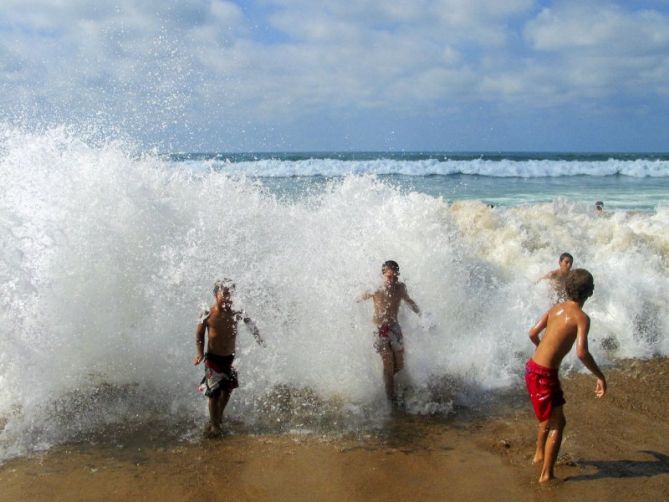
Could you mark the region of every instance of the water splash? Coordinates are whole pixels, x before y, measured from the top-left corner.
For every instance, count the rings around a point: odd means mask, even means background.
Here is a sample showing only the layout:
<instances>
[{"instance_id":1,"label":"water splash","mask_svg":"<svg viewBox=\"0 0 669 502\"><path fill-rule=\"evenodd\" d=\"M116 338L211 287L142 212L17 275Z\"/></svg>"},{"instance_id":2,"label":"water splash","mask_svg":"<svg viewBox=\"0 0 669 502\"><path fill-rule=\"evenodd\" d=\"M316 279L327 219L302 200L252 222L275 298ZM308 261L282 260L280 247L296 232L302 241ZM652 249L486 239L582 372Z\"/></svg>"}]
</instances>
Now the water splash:
<instances>
[{"instance_id":1,"label":"water splash","mask_svg":"<svg viewBox=\"0 0 669 502\"><path fill-rule=\"evenodd\" d=\"M596 277L595 297L585 305L593 320L591 349L599 360L668 354L667 274L669 209L659 209L653 213L614 212L598 219L578 205L564 201L493 209L477 201L449 203L441 198L407 191L370 175L350 175L325 183L321 189L288 199L277 197L258 180L143 154L122 142L93 146L61 128L35 134L5 129L0 137L0 233L2 240L0 271L0 458L47 447L114 424L158 420L176 424L193 417L205 419L205 404L195 390L202 371L189 363L194 351L193 334L200 304L211 302L211 283L221 275L236 279L237 301L256 321L269 346L263 350L241 329L237 362L241 382L227 413L253 427L277 419L289 429L339 424L367 428L385 417L380 361L372 347L371 305L354 301L359 294L378 283L380 263L390 258L398 261L412 297L428 315L423 320L404 310L400 317L406 336L408 374L403 376L409 413L449 413L454 403L472 402L489 392L519 384L522 364L532 351L525 331L551 302L548 284L536 282L566 249ZM580 367L572 356L566 367Z\"/></svg>"}]
</instances>

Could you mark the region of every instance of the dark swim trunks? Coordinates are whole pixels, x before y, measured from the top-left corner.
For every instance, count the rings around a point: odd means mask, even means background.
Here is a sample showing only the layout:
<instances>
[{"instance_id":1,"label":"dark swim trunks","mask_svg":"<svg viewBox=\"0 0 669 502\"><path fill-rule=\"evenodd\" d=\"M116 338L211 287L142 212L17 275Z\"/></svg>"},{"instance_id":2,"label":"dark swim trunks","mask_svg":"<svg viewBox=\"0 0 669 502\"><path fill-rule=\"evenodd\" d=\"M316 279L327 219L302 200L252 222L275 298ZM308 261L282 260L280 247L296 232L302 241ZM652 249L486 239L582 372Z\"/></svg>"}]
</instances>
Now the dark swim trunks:
<instances>
[{"instance_id":1,"label":"dark swim trunks","mask_svg":"<svg viewBox=\"0 0 669 502\"><path fill-rule=\"evenodd\" d=\"M223 356L206 352L204 365L205 367L205 376L202 381L200 387L205 396L215 398L219 396L222 391L230 392L239 386L238 381L237 373L232 364L234 358L234 354Z\"/></svg>"},{"instance_id":2,"label":"dark swim trunks","mask_svg":"<svg viewBox=\"0 0 669 502\"><path fill-rule=\"evenodd\" d=\"M400 352L404 350L403 343L403 337L400 325L396 322L380 325L375 331L376 338L374 344L375 349L379 353L387 351Z\"/></svg>"},{"instance_id":3,"label":"dark swim trunks","mask_svg":"<svg viewBox=\"0 0 669 502\"><path fill-rule=\"evenodd\" d=\"M553 409L566 403L564 398L559 379L557 369L544 367L529 359L526 364L525 369L525 379L528 392L536 415L539 421L542 422L548 419Z\"/></svg>"}]
</instances>

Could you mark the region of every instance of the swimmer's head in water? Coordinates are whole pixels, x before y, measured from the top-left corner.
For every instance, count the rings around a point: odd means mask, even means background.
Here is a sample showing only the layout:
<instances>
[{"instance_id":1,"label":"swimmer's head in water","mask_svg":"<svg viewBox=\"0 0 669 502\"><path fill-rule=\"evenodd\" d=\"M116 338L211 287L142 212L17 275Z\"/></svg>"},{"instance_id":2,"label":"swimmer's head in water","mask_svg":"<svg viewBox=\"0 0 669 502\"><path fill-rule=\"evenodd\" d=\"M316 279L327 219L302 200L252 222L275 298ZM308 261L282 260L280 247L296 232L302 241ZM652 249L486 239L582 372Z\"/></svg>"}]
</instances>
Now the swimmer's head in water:
<instances>
[{"instance_id":1,"label":"swimmer's head in water","mask_svg":"<svg viewBox=\"0 0 669 502\"><path fill-rule=\"evenodd\" d=\"M570 268L573 263L573 256L569 253L565 252L561 254L559 258L559 262L561 265L563 261L568 260Z\"/></svg>"},{"instance_id":2,"label":"swimmer's head in water","mask_svg":"<svg viewBox=\"0 0 669 502\"><path fill-rule=\"evenodd\" d=\"M585 269L575 269L569 273L565 281L565 291L568 298L577 301L585 300L593 294L594 290L594 280L592 275Z\"/></svg>"},{"instance_id":3,"label":"swimmer's head in water","mask_svg":"<svg viewBox=\"0 0 669 502\"><path fill-rule=\"evenodd\" d=\"M597 201L595 204L596 209L599 211L603 210L604 204L602 201Z\"/></svg>"},{"instance_id":4,"label":"swimmer's head in water","mask_svg":"<svg viewBox=\"0 0 669 502\"><path fill-rule=\"evenodd\" d=\"M220 291L228 291L232 292L235 288L235 284L231 279L227 278L222 279L218 280L214 283L213 290L213 294L216 295Z\"/></svg>"},{"instance_id":5,"label":"swimmer's head in water","mask_svg":"<svg viewBox=\"0 0 669 502\"><path fill-rule=\"evenodd\" d=\"M397 262L393 260L389 260L385 262L384 262L382 266L382 274L386 272L386 270L391 270L395 272L395 275L399 275L400 271L400 268Z\"/></svg>"}]
</instances>

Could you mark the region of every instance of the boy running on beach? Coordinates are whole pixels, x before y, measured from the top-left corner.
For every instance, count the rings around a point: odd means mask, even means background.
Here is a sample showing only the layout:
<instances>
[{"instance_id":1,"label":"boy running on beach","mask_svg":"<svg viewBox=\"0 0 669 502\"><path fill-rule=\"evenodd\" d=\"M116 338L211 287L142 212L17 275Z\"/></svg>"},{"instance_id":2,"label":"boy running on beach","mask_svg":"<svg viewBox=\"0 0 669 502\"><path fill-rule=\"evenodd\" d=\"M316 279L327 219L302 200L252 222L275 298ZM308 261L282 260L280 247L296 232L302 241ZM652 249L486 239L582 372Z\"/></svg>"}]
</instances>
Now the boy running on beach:
<instances>
[{"instance_id":1,"label":"boy running on beach","mask_svg":"<svg viewBox=\"0 0 669 502\"><path fill-rule=\"evenodd\" d=\"M607 387L605 378L588 349L588 335L591 319L581 310L585 302L594 292L594 281L592 276L586 269L575 269L566 277L565 286L567 300L554 306L543 315L534 327L529 330L529 337L536 347L534 354L526 363L525 374L526 384L535 413L539 421L536 448L533 463L543 465L538 482L546 482L554 478L554 467L561 444L563 431L566 423L563 411L564 399L558 376L558 371L562 360L568 354L575 342L577 356L583 363L597 378L595 394L598 399L606 393ZM540 339L539 334L545 329L545 335Z\"/></svg>"},{"instance_id":2,"label":"boy running on beach","mask_svg":"<svg viewBox=\"0 0 669 502\"><path fill-rule=\"evenodd\" d=\"M373 299L374 310L373 321L376 325L374 347L381 356L383 364L383 375L387 399L395 405L394 375L404 367L404 355L403 338L401 328L397 320L400 303L403 299L415 313L420 314L419 306L409 297L405 283L398 282L399 272L399 265L394 260L388 260L382 266L382 274L384 278L384 285L374 292L369 292L362 295L359 301Z\"/></svg>"},{"instance_id":3,"label":"boy running on beach","mask_svg":"<svg viewBox=\"0 0 669 502\"><path fill-rule=\"evenodd\" d=\"M215 302L203 315L197 326L195 335L196 343L196 355L192 361L196 365L205 360L205 376L201 385L202 392L208 397L208 405L210 420L204 432L213 435L220 434L223 412L229 400L232 390L238 387L237 373L232 365L234 357L238 327L238 323L241 319L250 329L258 344L266 346L254 322L241 311L232 310L232 294L236 285L229 279L223 279L215 282L213 290ZM204 351L204 343L205 331L207 335L207 352Z\"/></svg>"},{"instance_id":4,"label":"boy running on beach","mask_svg":"<svg viewBox=\"0 0 669 502\"><path fill-rule=\"evenodd\" d=\"M559 260L559 268L551 271L541 278L539 281L546 279L551 281L552 285L558 296L558 301L561 301L565 299L565 281L572 267L574 259L570 253L565 252L560 255Z\"/></svg>"}]
</instances>

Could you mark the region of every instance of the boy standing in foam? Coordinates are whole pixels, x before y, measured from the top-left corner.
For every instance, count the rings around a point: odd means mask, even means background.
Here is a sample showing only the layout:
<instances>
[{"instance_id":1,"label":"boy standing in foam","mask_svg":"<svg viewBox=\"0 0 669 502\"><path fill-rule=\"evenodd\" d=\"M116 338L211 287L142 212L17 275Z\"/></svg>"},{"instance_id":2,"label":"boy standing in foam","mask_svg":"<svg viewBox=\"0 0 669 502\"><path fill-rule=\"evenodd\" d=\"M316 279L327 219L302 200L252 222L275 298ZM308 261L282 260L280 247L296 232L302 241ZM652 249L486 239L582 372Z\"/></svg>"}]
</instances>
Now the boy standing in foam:
<instances>
[{"instance_id":1,"label":"boy standing in foam","mask_svg":"<svg viewBox=\"0 0 669 502\"><path fill-rule=\"evenodd\" d=\"M403 299L415 313L420 314L418 306L408 295L406 285L398 280L399 274L399 266L396 261L388 260L382 266L382 274L384 278L384 285L375 291L363 294L359 301L373 299L374 310L373 321L376 325L374 347L381 356L383 364L383 375L387 399L395 405L394 375L404 367L404 351L402 330L397 320L400 303Z\"/></svg>"},{"instance_id":2,"label":"boy standing in foam","mask_svg":"<svg viewBox=\"0 0 669 502\"><path fill-rule=\"evenodd\" d=\"M569 253L565 252L560 255L559 260L559 268L550 272L540 279L539 281L546 279L550 280L558 296L558 301L561 301L565 299L565 281L573 265L573 256Z\"/></svg>"},{"instance_id":3,"label":"boy standing in foam","mask_svg":"<svg viewBox=\"0 0 669 502\"><path fill-rule=\"evenodd\" d=\"M533 463L543 465L538 482L546 482L554 478L554 467L559 451L566 422L563 411L564 399L557 372L563 359L568 353L576 341L577 356L583 363L597 378L595 393L597 399L605 395L607 386L605 378L588 349L588 335L591 319L581 310L585 302L594 292L594 283L592 275L585 269L576 269L567 276L565 283L567 300L554 306L543 315L534 327L529 330L529 337L536 347L533 357L527 361L525 372L526 384L535 413L539 421L536 448ZM545 329L545 335L540 339L539 334Z\"/></svg>"},{"instance_id":4,"label":"boy standing in foam","mask_svg":"<svg viewBox=\"0 0 669 502\"><path fill-rule=\"evenodd\" d=\"M238 323L241 319L250 329L252 334L258 343L264 347L265 344L254 322L241 311L233 310L232 305L232 293L236 287L230 279L224 279L215 282L213 290L215 302L203 315L197 326L195 335L196 343L196 355L192 361L196 365L205 360L205 376L201 384L201 389L208 398L208 405L210 420L204 432L212 435L220 434L223 412L229 400L232 390L238 387L237 373L232 366L235 351ZM207 335L207 352L204 351L204 343L205 331Z\"/></svg>"}]
</instances>

